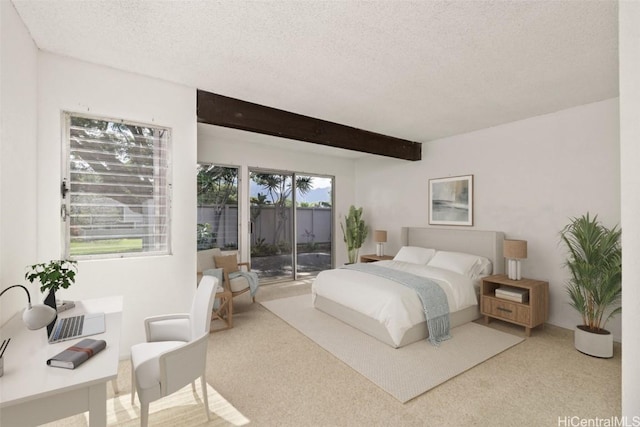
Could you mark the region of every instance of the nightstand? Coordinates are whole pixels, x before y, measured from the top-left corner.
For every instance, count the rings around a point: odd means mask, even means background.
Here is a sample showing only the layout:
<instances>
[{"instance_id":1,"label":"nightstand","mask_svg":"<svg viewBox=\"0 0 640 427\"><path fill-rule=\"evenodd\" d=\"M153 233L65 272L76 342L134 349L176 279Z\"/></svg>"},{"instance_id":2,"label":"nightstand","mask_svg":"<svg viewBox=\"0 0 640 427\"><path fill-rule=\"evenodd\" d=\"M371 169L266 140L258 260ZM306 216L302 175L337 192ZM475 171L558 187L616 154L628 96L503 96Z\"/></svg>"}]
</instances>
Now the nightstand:
<instances>
[{"instance_id":1,"label":"nightstand","mask_svg":"<svg viewBox=\"0 0 640 427\"><path fill-rule=\"evenodd\" d=\"M548 319L548 282L530 279L512 280L505 275L494 275L483 278L481 285L481 313L485 319L485 323L489 323L491 318L498 319L520 325L525 327L526 336L530 336L531 329L542 324ZM519 302L496 296L496 289L504 286L524 290L528 293L528 301Z\"/></svg>"},{"instance_id":2,"label":"nightstand","mask_svg":"<svg viewBox=\"0 0 640 427\"><path fill-rule=\"evenodd\" d=\"M373 262L378 261L387 260L391 260L395 257L387 255L380 256L373 254L367 254L365 255L361 255L360 258L360 262L363 263Z\"/></svg>"}]
</instances>

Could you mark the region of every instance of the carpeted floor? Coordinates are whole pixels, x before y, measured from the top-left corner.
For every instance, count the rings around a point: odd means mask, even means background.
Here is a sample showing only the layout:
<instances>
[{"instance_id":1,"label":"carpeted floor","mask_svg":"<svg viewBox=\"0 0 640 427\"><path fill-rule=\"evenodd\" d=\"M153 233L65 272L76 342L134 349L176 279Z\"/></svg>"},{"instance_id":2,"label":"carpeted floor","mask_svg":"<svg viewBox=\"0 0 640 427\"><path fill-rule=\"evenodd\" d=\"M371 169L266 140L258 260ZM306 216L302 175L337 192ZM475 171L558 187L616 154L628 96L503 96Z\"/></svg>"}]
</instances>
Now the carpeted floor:
<instances>
[{"instance_id":1,"label":"carpeted floor","mask_svg":"<svg viewBox=\"0 0 640 427\"><path fill-rule=\"evenodd\" d=\"M234 299L234 328L211 334L207 372L207 383L254 426L514 426L557 426L564 417L579 417L572 420L603 418L621 415L621 346L615 343L613 359L598 359L583 355L573 348L573 331L548 325L534 329L526 340L406 403L401 403L258 303L252 303L246 294ZM310 285L310 281L275 284L262 287L256 298L258 302L310 293ZM118 381L121 392L128 395L130 373L128 360L120 363ZM496 321L490 327L524 338L523 328ZM206 421L202 405L193 407L194 419ZM67 426L64 419L52 426ZM152 414L155 407L163 402L151 403ZM178 420L175 425L190 426ZM225 425L240 425L224 420Z\"/></svg>"},{"instance_id":2,"label":"carpeted floor","mask_svg":"<svg viewBox=\"0 0 640 427\"><path fill-rule=\"evenodd\" d=\"M522 338L474 323L465 324L451 330L451 339L444 341L437 347L424 340L396 349L373 338L337 319L314 308L308 294L263 302L262 305L378 386L403 403L410 400L499 353L523 341Z\"/></svg>"},{"instance_id":3,"label":"carpeted floor","mask_svg":"<svg viewBox=\"0 0 640 427\"><path fill-rule=\"evenodd\" d=\"M159 427L186 426L206 426L219 427L232 425L241 426L248 424L249 420L238 411L209 385L207 389L209 402L210 419L207 420L203 402L200 381L196 381L195 393L190 385L150 405L149 425ZM136 427L140 425L140 405L136 397L132 406L130 393L121 393L116 396L112 396L107 402L107 426ZM89 426L89 416L87 412L58 422L46 424L45 426L70 427Z\"/></svg>"}]
</instances>

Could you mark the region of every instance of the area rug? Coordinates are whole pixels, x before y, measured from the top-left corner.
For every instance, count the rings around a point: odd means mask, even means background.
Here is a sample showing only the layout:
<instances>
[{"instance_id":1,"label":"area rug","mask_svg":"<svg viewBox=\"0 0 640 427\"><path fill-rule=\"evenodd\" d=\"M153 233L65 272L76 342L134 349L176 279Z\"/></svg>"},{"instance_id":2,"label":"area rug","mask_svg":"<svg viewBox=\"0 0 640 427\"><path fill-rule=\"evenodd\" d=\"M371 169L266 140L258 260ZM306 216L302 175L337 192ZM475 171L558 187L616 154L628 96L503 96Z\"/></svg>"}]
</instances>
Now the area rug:
<instances>
[{"instance_id":1,"label":"area rug","mask_svg":"<svg viewBox=\"0 0 640 427\"><path fill-rule=\"evenodd\" d=\"M333 317L313 308L309 294L263 302L262 305L316 343L398 400L404 403L414 398L519 343L525 339L474 323L470 323L451 329L452 338L435 347L425 340L397 349L391 347Z\"/></svg>"},{"instance_id":2,"label":"area rug","mask_svg":"<svg viewBox=\"0 0 640 427\"><path fill-rule=\"evenodd\" d=\"M210 420L208 421L205 413L200 384L200 380L196 380L196 394L189 385L171 395L150 403L149 420L149 425L154 427L193 426L242 426L248 424L249 420L245 417L216 391L211 386L207 385L210 414ZM131 395L127 393L117 395L107 401L107 426L130 427L138 427L140 423L140 407L137 396L132 407L131 402ZM89 426L89 412L47 424L46 427L64 427Z\"/></svg>"}]
</instances>

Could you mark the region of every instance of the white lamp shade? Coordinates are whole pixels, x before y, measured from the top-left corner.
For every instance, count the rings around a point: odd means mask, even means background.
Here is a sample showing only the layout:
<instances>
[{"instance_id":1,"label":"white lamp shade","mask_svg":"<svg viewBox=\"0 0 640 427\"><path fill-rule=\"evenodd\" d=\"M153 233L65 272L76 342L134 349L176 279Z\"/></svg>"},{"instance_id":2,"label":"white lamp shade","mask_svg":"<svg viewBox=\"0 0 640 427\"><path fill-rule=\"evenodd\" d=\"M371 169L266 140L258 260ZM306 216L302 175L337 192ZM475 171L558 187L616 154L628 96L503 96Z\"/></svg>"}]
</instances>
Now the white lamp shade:
<instances>
[{"instance_id":1,"label":"white lamp shade","mask_svg":"<svg viewBox=\"0 0 640 427\"><path fill-rule=\"evenodd\" d=\"M25 309L23 313L23 321L29 330L36 330L45 327L55 319L57 314L53 308L42 304L35 304L37 305L30 306Z\"/></svg>"}]
</instances>

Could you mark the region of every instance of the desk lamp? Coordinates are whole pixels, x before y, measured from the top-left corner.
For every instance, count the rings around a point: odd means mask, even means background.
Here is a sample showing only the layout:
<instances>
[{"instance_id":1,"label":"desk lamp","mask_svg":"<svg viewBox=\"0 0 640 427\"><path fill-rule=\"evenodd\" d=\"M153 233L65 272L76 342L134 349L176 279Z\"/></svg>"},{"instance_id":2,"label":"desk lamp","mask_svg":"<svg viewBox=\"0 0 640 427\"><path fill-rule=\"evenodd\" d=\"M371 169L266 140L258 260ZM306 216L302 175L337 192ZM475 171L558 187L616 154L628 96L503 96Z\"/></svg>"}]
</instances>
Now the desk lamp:
<instances>
[{"instance_id":1,"label":"desk lamp","mask_svg":"<svg viewBox=\"0 0 640 427\"><path fill-rule=\"evenodd\" d=\"M24 311L22 317L24 322L29 330L36 330L45 327L54 320L57 314L53 308L42 304L37 304L32 306L29 293L26 287L22 285L12 285L3 290L0 294L1 297L6 291L12 288L20 287L27 293L28 305Z\"/></svg>"}]
</instances>

